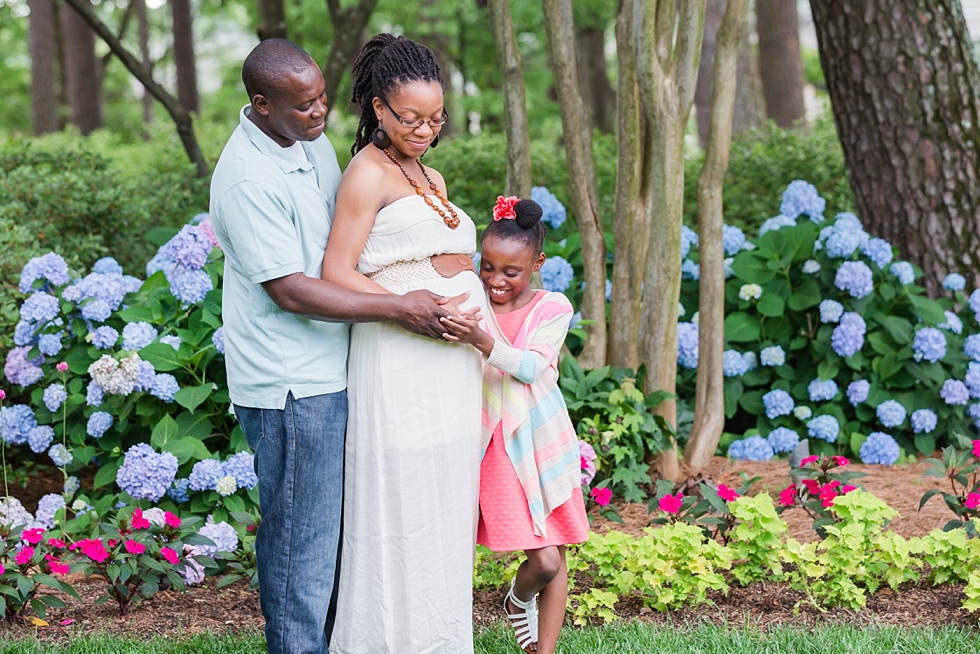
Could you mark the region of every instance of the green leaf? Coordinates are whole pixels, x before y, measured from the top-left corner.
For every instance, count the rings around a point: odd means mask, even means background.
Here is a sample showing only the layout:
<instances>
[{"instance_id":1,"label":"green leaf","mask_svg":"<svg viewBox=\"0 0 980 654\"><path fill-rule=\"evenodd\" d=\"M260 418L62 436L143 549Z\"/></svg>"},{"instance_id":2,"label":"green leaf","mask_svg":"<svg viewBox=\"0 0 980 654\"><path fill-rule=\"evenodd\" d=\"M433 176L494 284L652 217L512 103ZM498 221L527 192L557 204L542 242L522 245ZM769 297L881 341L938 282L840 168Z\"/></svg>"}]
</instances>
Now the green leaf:
<instances>
[{"instance_id":1,"label":"green leaf","mask_svg":"<svg viewBox=\"0 0 980 654\"><path fill-rule=\"evenodd\" d=\"M175 397L175 401L180 405L188 409L191 413L210 396L214 389L213 383L206 383L199 386L189 387L183 388L176 392Z\"/></svg>"},{"instance_id":2,"label":"green leaf","mask_svg":"<svg viewBox=\"0 0 980 654\"><path fill-rule=\"evenodd\" d=\"M819 304L821 300L821 293L819 285L811 279L806 279L789 299L788 304L789 308L794 311L803 311Z\"/></svg>"},{"instance_id":3,"label":"green leaf","mask_svg":"<svg viewBox=\"0 0 980 654\"><path fill-rule=\"evenodd\" d=\"M761 329L759 321L756 317L744 312L736 312L726 316L724 324L724 330L726 339L732 342L750 342L758 339L761 333Z\"/></svg>"},{"instance_id":4,"label":"green leaf","mask_svg":"<svg viewBox=\"0 0 980 654\"><path fill-rule=\"evenodd\" d=\"M923 454L930 454L935 451L936 444L934 436L927 434L916 434L914 437L914 443L917 451Z\"/></svg>"},{"instance_id":5,"label":"green leaf","mask_svg":"<svg viewBox=\"0 0 980 654\"><path fill-rule=\"evenodd\" d=\"M103 464L96 473L93 483L93 488L99 488L115 482L117 472L122 463L122 457L118 457Z\"/></svg>"},{"instance_id":6,"label":"green leaf","mask_svg":"<svg viewBox=\"0 0 980 654\"><path fill-rule=\"evenodd\" d=\"M78 375L82 375L87 374L88 368L94 360L88 354L87 349L84 345L78 344L72 348L65 358L65 361L68 365L71 372Z\"/></svg>"},{"instance_id":7,"label":"green leaf","mask_svg":"<svg viewBox=\"0 0 980 654\"><path fill-rule=\"evenodd\" d=\"M886 316L881 322L890 335L898 344L903 345L911 343L913 330L912 324L906 319L895 316Z\"/></svg>"},{"instance_id":8,"label":"green leaf","mask_svg":"<svg viewBox=\"0 0 980 654\"><path fill-rule=\"evenodd\" d=\"M831 380L835 378L839 371L839 365L836 360L828 359L823 359L818 366L818 375L821 380Z\"/></svg>"},{"instance_id":9,"label":"green leaf","mask_svg":"<svg viewBox=\"0 0 980 654\"><path fill-rule=\"evenodd\" d=\"M776 272L767 267L765 259L761 257L754 251L743 251L735 257L732 268L738 278L747 283L764 284L774 279Z\"/></svg>"},{"instance_id":10,"label":"green leaf","mask_svg":"<svg viewBox=\"0 0 980 654\"><path fill-rule=\"evenodd\" d=\"M867 435L862 434L858 432L853 432L850 436L850 447L852 451L855 456L859 456L861 444L862 446L866 439L867 441Z\"/></svg>"},{"instance_id":11,"label":"green leaf","mask_svg":"<svg viewBox=\"0 0 980 654\"><path fill-rule=\"evenodd\" d=\"M154 428L151 435L151 443L155 448L160 449L164 447L167 443L177 438L178 434L178 426L176 421L169 415L165 415Z\"/></svg>"},{"instance_id":12,"label":"green leaf","mask_svg":"<svg viewBox=\"0 0 980 654\"><path fill-rule=\"evenodd\" d=\"M148 307L136 305L128 307L118 312L118 314L121 319L127 322L150 322L154 321L154 316L152 311Z\"/></svg>"},{"instance_id":13,"label":"green leaf","mask_svg":"<svg viewBox=\"0 0 980 654\"><path fill-rule=\"evenodd\" d=\"M746 412L755 415L763 414L765 409L762 401L763 391L750 391L743 394L739 401L739 403Z\"/></svg>"},{"instance_id":14,"label":"green leaf","mask_svg":"<svg viewBox=\"0 0 980 654\"><path fill-rule=\"evenodd\" d=\"M158 226L146 232L143 237L148 242L159 247L165 244L179 232L178 228L166 226Z\"/></svg>"},{"instance_id":15,"label":"green leaf","mask_svg":"<svg viewBox=\"0 0 980 654\"><path fill-rule=\"evenodd\" d=\"M161 449L174 455L177 459L179 464L182 465L195 457L196 451L194 446L185 439L175 439L166 443Z\"/></svg>"},{"instance_id":16,"label":"green leaf","mask_svg":"<svg viewBox=\"0 0 980 654\"><path fill-rule=\"evenodd\" d=\"M232 514L245 512L246 508L245 504L241 497L234 495L230 495L222 499L226 509Z\"/></svg>"},{"instance_id":17,"label":"green leaf","mask_svg":"<svg viewBox=\"0 0 980 654\"><path fill-rule=\"evenodd\" d=\"M916 315L922 318L924 323L935 325L946 321L944 310L941 305L936 301L926 297L918 295L914 295L910 293L908 296Z\"/></svg>"},{"instance_id":18,"label":"green leaf","mask_svg":"<svg viewBox=\"0 0 980 654\"><path fill-rule=\"evenodd\" d=\"M217 582L216 587L218 589L228 586L244 578L238 574L230 573L222 576L220 580Z\"/></svg>"},{"instance_id":19,"label":"green leaf","mask_svg":"<svg viewBox=\"0 0 980 654\"><path fill-rule=\"evenodd\" d=\"M182 437L192 437L200 440L204 440L212 434L214 428L210 419L204 412L195 415L187 412L182 412L178 415L176 420Z\"/></svg>"},{"instance_id":20,"label":"green leaf","mask_svg":"<svg viewBox=\"0 0 980 654\"><path fill-rule=\"evenodd\" d=\"M884 381L890 378L903 369L903 364L895 353L891 353L881 358L877 371L882 381Z\"/></svg>"},{"instance_id":21,"label":"green leaf","mask_svg":"<svg viewBox=\"0 0 980 654\"><path fill-rule=\"evenodd\" d=\"M772 317L782 316L785 308L785 302L781 297L775 294L767 293L760 298L756 306L759 313L765 316Z\"/></svg>"},{"instance_id":22,"label":"green leaf","mask_svg":"<svg viewBox=\"0 0 980 654\"><path fill-rule=\"evenodd\" d=\"M44 603L47 607L52 608L66 608L67 604L62 600L54 595L46 594L39 596L39 600Z\"/></svg>"},{"instance_id":23,"label":"green leaf","mask_svg":"<svg viewBox=\"0 0 980 654\"><path fill-rule=\"evenodd\" d=\"M151 363L158 372L166 372L181 369L182 363L179 354L173 347L164 343L154 342L139 351L140 356Z\"/></svg>"}]
</instances>

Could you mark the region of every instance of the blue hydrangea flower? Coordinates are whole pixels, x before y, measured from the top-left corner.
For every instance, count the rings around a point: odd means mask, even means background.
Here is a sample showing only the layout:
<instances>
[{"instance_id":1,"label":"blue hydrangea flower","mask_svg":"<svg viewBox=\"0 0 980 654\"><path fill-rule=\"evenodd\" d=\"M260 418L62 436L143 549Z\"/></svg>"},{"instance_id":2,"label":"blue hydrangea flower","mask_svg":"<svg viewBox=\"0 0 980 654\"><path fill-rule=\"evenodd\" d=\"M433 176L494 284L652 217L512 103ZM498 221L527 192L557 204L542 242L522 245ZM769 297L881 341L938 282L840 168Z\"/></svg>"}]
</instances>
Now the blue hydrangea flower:
<instances>
[{"instance_id":1,"label":"blue hydrangea flower","mask_svg":"<svg viewBox=\"0 0 980 654\"><path fill-rule=\"evenodd\" d=\"M685 259L682 263L681 271L682 271L682 279L688 279L697 281L700 277L700 265L697 263L689 259Z\"/></svg>"},{"instance_id":2,"label":"blue hydrangea flower","mask_svg":"<svg viewBox=\"0 0 980 654\"><path fill-rule=\"evenodd\" d=\"M959 317L953 312L946 310L944 313L946 317L946 321L938 324L937 327L951 332L957 334L961 334L963 329L963 324Z\"/></svg>"},{"instance_id":3,"label":"blue hydrangea flower","mask_svg":"<svg viewBox=\"0 0 980 654\"><path fill-rule=\"evenodd\" d=\"M162 498L174 481L178 467L178 462L175 456L168 452L156 453L148 443L140 443L130 448L125 454L123 463L117 473L116 482L118 486L136 500L145 499L156 502Z\"/></svg>"},{"instance_id":4,"label":"blue hydrangea flower","mask_svg":"<svg viewBox=\"0 0 980 654\"><path fill-rule=\"evenodd\" d=\"M891 265L889 269L890 272L897 277L902 285L909 285L914 283L915 279L915 274L913 266L908 262L900 261Z\"/></svg>"},{"instance_id":5,"label":"blue hydrangea flower","mask_svg":"<svg viewBox=\"0 0 980 654\"><path fill-rule=\"evenodd\" d=\"M212 516L209 515L205 525L201 527L198 533L212 541L214 545L197 545L203 555L214 557L217 552L221 552L234 553L238 545L238 538L237 533L233 527L226 522L215 523Z\"/></svg>"},{"instance_id":6,"label":"blue hydrangea flower","mask_svg":"<svg viewBox=\"0 0 980 654\"><path fill-rule=\"evenodd\" d=\"M850 383L847 389L847 398L853 406L857 406L857 404L867 401L870 389L870 382L866 380L858 380Z\"/></svg>"},{"instance_id":7,"label":"blue hydrangea flower","mask_svg":"<svg viewBox=\"0 0 980 654\"><path fill-rule=\"evenodd\" d=\"M924 327L917 331L914 337L913 344L913 348L916 360L924 359L929 362L934 363L941 359L946 355L947 347L946 338L941 330L931 327Z\"/></svg>"},{"instance_id":8,"label":"blue hydrangea flower","mask_svg":"<svg viewBox=\"0 0 980 654\"><path fill-rule=\"evenodd\" d=\"M872 271L863 261L844 261L838 270L835 277L835 286L841 290L846 291L853 297L859 299L869 295L874 288Z\"/></svg>"},{"instance_id":9,"label":"blue hydrangea flower","mask_svg":"<svg viewBox=\"0 0 980 654\"><path fill-rule=\"evenodd\" d=\"M862 461L867 464L892 465L897 461L900 455L900 449L897 443L893 437L883 432L872 432L861 446L859 452Z\"/></svg>"},{"instance_id":10,"label":"blue hydrangea flower","mask_svg":"<svg viewBox=\"0 0 980 654\"><path fill-rule=\"evenodd\" d=\"M833 226L822 229L817 243L822 245L829 257L845 259L851 257L856 250L865 248L870 241L870 237L863 229L859 221L852 214L842 213L837 218Z\"/></svg>"},{"instance_id":11,"label":"blue hydrangea flower","mask_svg":"<svg viewBox=\"0 0 980 654\"><path fill-rule=\"evenodd\" d=\"M38 426L36 416L29 406L22 404L17 404L9 407L0 407L0 413L2 417L3 432L2 437L5 442L12 445L16 445L25 443L31 430Z\"/></svg>"},{"instance_id":12,"label":"blue hydrangea flower","mask_svg":"<svg viewBox=\"0 0 980 654\"><path fill-rule=\"evenodd\" d=\"M795 431L785 427L778 427L768 434L767 441L775 452L782 453L793 451L799 442L799 434Z\"/></svg>"},{"instance_id":13,"label":"blue hydrangea flower","mask_svg":"<svg viewBox=\"0 0 980 654\"><path fill-rule=\"evenodd\" d=\"M733 266L734 258L728 257L723 260L723 273L726 280L734 277L734 271Z\"/></svg>"},{"instance_id":14,"label":"blue hydrangea flower","mask_svg":"<svg viewBox=\"0 0 980 654\"><path fill-rule=\"evenodd\" d=\"M169 345L175 350L179 350L182 340L179 336L173 335L165 335L160 337L159 342L164 344Z\"/></svg>"},{"instance_id":15,"label":"blue hydrangea flower","mask_svg":"<svg viewBox=\"0 0 980 654\"><path fill-rule=\"evenodd\" d=\"M540 270L543 285L546 290L556 292L563 292L568 289L574 276L574 271L571 265L566 260L561 257L553 257L546 260Z\"/></svg>"},{"instance_id":16,"label":"blue hydrangea flower","mask_svg":"<svg viewBox=\"0 0 980 654\"><path fill-rule=\"evenodd\" d=\"M114 347L119 338L119 334L117 330L109 326L102 326L95 329L92 333L92 344L98 349L110 349Z\"/></svg>"},{"instance_id":17,"label":"blue hydrangea flower","mask_svg":"<svg viewBox=\"0 0 980 654\"><path fill-rule=\"evenodd\" d=\"M963 349L964 354L975 361L980 362L980 334L974 334L966 338Z\"/></svg>"},{"instance_id":18,"label":"blue hydrangea flower","mask_svg":"<svg viewBox=\"0 0 980 654\"><path fill-rule=\"evenodd\" d=\"M81 311L82 316L87 320L98 323L107 320L111 314L112 310L108 303L100 299L96 299L84 304Z\"/></svg>"},{"instance_id":19,"label":"blue hydrangea flower","mask_svg":"<svg viewBox=\"0 0 980 654\"><path fill-rule=\"evenodd\" d=\"M212 342L216 349L220 354L225 354L225 342L223 330L223 326L217 329L212 336Z\"/></svg>"},{"instance_id":20,"label":"blue hydrangea flower","mask_svg":"<svg viewBox=\"0 0 980 654\"><path fill-rule=\"evenodd\" d=\"M55 443L48 451L48 455L57 467L64 467L71 464L73 457L72 453L61 443Z\"/></svg>"},{"instance_id":21,"label":"blue hydrangea flower","mask_svg":"<svg viewBox=\"0 0 980 654\"><path fill-rule=\"evenodd\" d=\"M30 366L25 368L21 371L17 381L23 387L29 386L41 380L44 376L43 370L35 366Z\"/></svg>"},{"instance_id":22,"label":"blue hydrangea flower","mask_svg":"<svg viewBox=\"0 0 980 654\"><path fill-rule=\"evenodd\" d=\"M40 498L38 502L38 507L35 515L36 521L42 525L46 529L50 529L54 527L57 512L65 507L65 502L61 494L49 493Z\"/></svg>"},{"instance_id":23,"label":"blue hydrangea flower","mask_svg":"<svg viewBox=\"0 0 980 654\"><path fill-rule=\"evenodd\" d=\"M97 411L89 417L86 428L88 435L96 439L101 438L104 434L114 423L114 419L112 415L103 411Z\"/></svg>"},{"instance_id":24,"label":"blue hydrangea flower","mask_svg":"<svg viewBox=\"0 0 980 654\"><path fill-rule=\"evenodd\" d=\"M971 310L973 311L978 322L980 322L980 288L973 291L969 297L968 304Z\"/></svg>"},{"instance_id":25,"label":"blue hydrangea flower","mask_svg":"<svg viewBox=\"0 0 980 654\"><path fill-rule=\"evenodd\" d=\"M147 322L135 322L133 323L127 323L123 329L123 343L122 348L125 350L139 350L145 347L154 341L157 336L157 329Z\"/></svg>"},{"instance_id":26,"label":"blue hydrangea flower","mask_svg":"<svg viewBox=\"0 0 980 654\"><path fill-rule=\"evenodd\" d=\"M255 472L254 465L254 456L249 452L242 451L233 455L226 460L223 465L223 474L234 477L239 488L244 488L250 490L258 483L258 478Z\"/></svg>"},{"instance_id":27,"label":"blue hydrangea flower","mask_svg":"<svg viewBox=\"0 0 980 654\"><path fill-rule=\"evenodd\" d=\"M764 461L772 459L775 453L771 444L764 438L754 434L753 436L732 442L729 446L728 455L731 458L741 460L760 461Z\"/></svg>"},{"instance_id":28,"label":"blue hydrangea flower","mask_svg":"<svg viewBox=\"0 0 980 654\"><path fill-rule=\"evenodd\" d=\"M966 280L964 276L958 273L949 273L942 282L943 289L952 292L965 290Z\"/></svg>"},{"instance_id":29,"label":"blue hydrangea flower","mask_svg":"<svg viewBox=\"0 0 980 654\"><path fill-rule=\"evenodd\" d=\"M26 346L33 345L36 332L40 326L25 320L20 320L15 326L13 340L15 345L20 346Z\"/></svg>"},{"instance_id":30,"label":"blue hydrangea flower","mask_svg":"<svg viewBox=\"0 0 980 654\"><path fill-rule=\"evenodd\" d=\"M605 281L605 298L607 302L611 302L612 288L612 284L611 280L607 279ZM218 328L221 329L223 328Z\"/></svg>"},{"instance_id":31,"label":"blue hydrangea flower","mask_svg":"<svg viewBox=\"0 0 980 654\"><path fill-rule=\"evenodd\" d=\"M906 408L895 400L888 400L878 405L876 409L876 414L879 420L885 427L892 428L900 426L904 421L907 415Z\"/></svg>"},{"instance_id":32,"label":"blue hydrangea flower","mask_svg":"<svg viewBox=\"0 0 980 654\"><path fill-rule=\"evenodd\" d=\"M167 259L176 263L189 271L198 270L204 266L213 247L206 233L202 228L192 225L185 225L180 232L176 235L161 248L160 253Z\"/></svg>"},{"instance_id":33,"label":"blue hydrangea flower","mask_svg":"<svg viewBox=\"0 0 980 654\"><path fill-rule=\"evenodd\" d=\"M101 274L97 273L90 273L78 282L77 287L80 294L79 302L89 299L102 300L108 307L110 312L119 309L126 294L127 285L122 275L114 273Z\"/></svg>"},{"instance_id":34,"label":"blue hydrangea flower","mask_svg":"<svg viewBox=\"0 0 980 654\"><path fill-rule=\"evenodd\" d=\"M826 208L826 202L819 194L815 186L803 180L795 180L788 185L783 194L780 209L782 215L792 218L796 218L801 215L807 215L813 223L821 223L824 219L823 213Z\"/></svg>"},{"instance_id":35,"label":"blue hydrangea flower","mask_svg":"<svg viewBox=\"0 0 980 654\"><path fill-rule=\"evenodd\" d=\"M735 226L723 225L723 247L726 255L733 256L740 252L746 241L746 236L742 230Z\"/></svg>"},{"instance_id":36,"label":"blue hydrangea flower","mask_svg":"<svg viewBox=\"0 0 980 654\"><path fill-rule=\"evenodd\" d=\"M207 459L197 462L193 467L190 476L188 477L190 489L196 491L214 490L216 483L224 474L222 463L215 459Z\"/></svg>"},{"instance_id":37,"label":"blue hydrangea flower","mask_svg":"<svg viewBox=\"0 0 980 654\"><path fill-rule=\"evenodd\" d=\"M940 393L941 398L949 405L966 405L969 400L969 390L964 382L957 380L947 379L944 383Z\"/></svg>"},{"instance_id":38,"label":"blue hydrangea flower","mask_svg":"<svg viewBox=\"0 0 980 654\"><path fill-rule=\"evenodd\" d=\"M972 398L980 399L980 363L972 362L971 361L964 379L965 384L968 388L969 393Z\"/></svg>"},{"instance_id":39,"label":"blue hydrangea flower","mask_svg":"<svg viewBox=\"0 0 980 654\"><path fill-rule=\"evenodd\" d=\"M837 323L840 319L844 312L844 307L841 303L831 299L825 299L819 303L819 310L821 323L827 324Z\"/></svg>"},{"instance_id":40,"label":"blue hydrangea flower","mask_svg":"<svg viewBox=\"0 0 980 654\"><path fill-rule=\"evenodd\" d=\"M966 415L971 418L976 419L980 419L980 403L974 403L969 406L966 411Z\"/></svg>"},{"instance_id":41,"label":"blue hydrangea flower","mask_svg":"<svg viewBox=\"0 0 980 654\"><path fill-rule=\"evenodd\" d=\"M80 488L80 479L76 476L70 476L65 479L63 490L64 495L73 496Z\"/></svg>"},{"instance_id":42,"label":"blue hydrangea flower","mask_svg":"<svg viewBox=\"0 0 980 654\"><path fill-rule=\"evenodd\" d=\"M156 373L154 367L149 361L141 360L139 364L140 366L139 374L134 384L134 391L146 392L151 390L155 382Z\"/></svg>"},{"instance_id":43,"label":"blue hydrangea flower","mask_svg":"<svg viewBox=\"0 0 980 654\"><path fill-rule=\"evenodd\" d=\"M45 389L43 395L43 402L47 409L52 413L56 412L67 398L67 392L62 384L52 384Z\"/></svg>"},{"instance_id":44,"label":"blue hydrangea flower","mask_svg":"<svg viewBox=\"0 0 980 654\"><path fill-rule=\"evenodd\" d=\"M795 219L782 215L778 215L764 221L760 228L759 236L760 238L769 231L773 231L781 229L783 227L795 227L797 224Z\"/></svg>"},{"instance_id":45,"label":"blue hydrangea flower","mask_svg":"<svg viewBox=\"0 0 980 654\"><path fill-rule=\"evenodd\" d=\"M143 281L136 277L129 275L123 275L122 277L124 293L128 294L137 292L142 288Z\"/></svg>"},{"instance_id":46,"label":"blue hydrangea flower","mask_svg":"<svg viewBox=\"0 0 980 654\"><path fill-rule=\"evenodd\" d=\"M69 271L66 261L60 256L52 251L40 257L36 257L29 260L22 270L18 287L21 293L26 294L33 292L35 281L44 280L46 285L63 286L70 281Z\"/></svg>"},{"instance_id":47,"label":"blue hydrangea flower","mask_svg":"<svg viewBox=\"0 0 980 654\"><path fill-rule=\"evenodd\" d=\"M567 212L565 207L546 187L540 186L536 186L531 188L531 199L538 203L541 207L543 212L541 220L543 222L553 229L558 229L566 222Z\"/></svg>"},{"instance_id":48,"label":"blue hydrangea flower","mask_svg":"<svg viewBox=\"0 0 980 654\"><path fill-rule=\"evenodd\" d=\"M188 486L189 488L189 480L185 478L183 479L176 479L168 490L169 497L177 504L182 504L189 501Z\"/></svg>"},{"instance_id":49,"label":"blue hydrangea flower","mask_svg":"<svg viewBox=\"0 0 980 654\"><path fill-rule=\"evenodd\" d=\"M678 364L682 367L688 369L697 369L699 353L699 330L697 324L686 322L681 322L677 324L678 346Z\"/></svg>"},{"instance_id":50,"label":"blue hydrangea flower","mask_svg":"<svg viewBox=\"0 0 980 654\"><path fill-rule=\"evenodd\" d=\"M871 238L861 249L862 253L870 259L880 270L884 270L887 265L893 260L893 249L890 243L883 239L879 238Z\"/></svg>"},{"instance_id":51,"label":"blue hydrangea flower","mask_svg":"<svg viewBox=\"0 0 980 654\"><path fill-rule=\"evenodd\" d=\"M48 294L43 291L39 291L26 298L21 306L20 313L21 319L25 321L36 325L45 324L54 320L58 316L60 309L58 298Z\"/></svg>"},{"instance_id":52,"label":"blue hydrangea flower","mask_svg":"<svg viewBox=\"0 0 980 654\"><path fill-rule=\"evenodd\" d=\"M746 368L746 372L754 370L758 365L758 357L756 353L751 351L743 352L743 360L745 364Z\"/></svg>"},{"instance_id":53,"label":"blue hydrangea flower","mask_svg":"<svg viewBox=\"0 0 980 654\"><path fill-rule=\"evenodd\" d=\"M123 275L124 272L122 267L114 258L106 256L100 259L93 265L92 271L99 274L114 274Z\"/></svg>"},{"instance_id":54,"label":"blue hydrangea flower","mask_svg":"<svg viewBox=\"0 0 980 654\"><path fill-rule=\"evenodd\" d=\"M699 238L696 232L685 225L682 226L681 241L681 258L686 259L692 247L697 248L699 244Z\"/></svg>"},{"instance_id":55,"label":"blue hydrangea flower","mask_svg":"<svg viewBox=\"0 0 980 654\"><path fill-rule=\"evenodd\" d=\"M831 401L836 395L838 391L838 386L834 380L822 380L816 377L808 384L808 391L809 399L813 402Z\"/></svg>"},{"instance_id":56,"label":"blue hydrangea flower","mask_svg":"<svg viewBox=\"0 0 980 654\"><path fill-rule=\"evenodd\" d=\"M172 282L172 277L177 268L177 264L165 256L162 252L162 246L155 255L150 260L147 264L145 270L147 278L162 270L168 282Z\"/></svg>"},{"instance_id":57,"label":"blue hydrangea flower","mask_svg":"<svg viewBox=\"0 0 980 654\"><path fill-rule=\"evenodd\" d=\"M39 351L46 356L55 356L59 354L63 347L61 334L44 334L39 338L38 345Z\"/></svg>"},{"instance_id":58,"label":"blue hydrangea flower","mask_svg":"<svg viewBox=\"0 0 980 654\"><path fill-rule=\"evenodd\" d=\"M831 344L833 349L838 355L846 358L854 355L863 347L864 341L864 332L849 326L841 324L836 327L832 333Z\"/></svg>"},{"instance_id":59,"label":"blue hydrangea flower","mask_svg":"<svg viewBox=\"0 0 980 654\"><path fill-rule=\"evenodd\" d=\"M857 312L846 312L841 316L840 325L860 332L862 335L866 333L867 326L863 318Z\"/></svg>"},{"instance_id":60,"label":"blue hydrangea flower","mask_svg":"<svg viewBox=\"0 0 980 654\"><path fill-rule=\"evenodd\" d=\"M34 427L28 434L28 445L33 452L39 454L46 451L54 438L54 431L52 427L45 425Z\"/></svg>"},{"instance_id":61,"label":"blue hydrangea flower","mask_svg":"<svg viewBox=\"0 0 980 654\"><path fill-rule=\"evenodd\" d=\"M155 376L150 392L154 396L163 401L168 403L172 403L176 392L180 389L179 385L174 376L168 373L162 373Z\"/></svg>"},{"instance_id":62,"label":"blue hydrangea flower","mask_svg":"<svg viewBox=\"0 0 980 654\"><path fill-rule=\"evenodd\" d=\"M723 374L727 377L740 377L748 371L746 362L741 353L734 350L726 350L723 355Z\"/></svg>"},{"instance_id":63,"label":"blue hydrangea flower","mask_svg":"<svg viewBox=\"0 0 980 654\"><path fill-rule=\"evenodd\" d=\"M831 415L824 414L814 417L807 425L809 436L815 438L831 443L836 442L840 429L839 421Z\"/></svg>"},{"instance_id":64,"label":"blue hydrangea flower","mask_svg":"<svg viewBox=\"0 0 980 654\"><path fill-rule=\"evenodd\" d=\"M802 272L805 274L814 274L820 271L821 267L820 263L812 259L810 259L803 263Z\"/></svg>"},{"instance_id":65,"label":"blue hydrangea flower","mask_svg":"<svg viewBox=\"0 0 980 654\"><path fill-rule=\"evenodd\" d=\"M171 294L185 304L195 304L203 301L207 293L213 289L213 284L209 275L204 270L190 270L177 275L173 280L170 287ZM541 270L542 274L548 262L546 261Z\"/></svg>"},{"instance_id":66,"label":"blue hydrangea flower","mask_svg":"<svg viewBox=\"0 0 980 654\"><path fill-rule=\"evenodd\" d=\"M910 420L914 433L930 433L935 429L938 423L938 417L934 412L928 409L919 409L912 413Z\"/></svg>"},{"instance_id":67,"label":"blue hydrangea flower","mask_svg":"<svg viewBox=\"0 0 980 654\"><path fill-rule=\"evenodd\" d=\"M788 415L792 412L795 405L793 400L789 393L781 389L777 389L766 393L763 397L763 401L768 419L774 419L780 416Z\"/></svg>"},{"instance_id":68,"label":"blue hydrangea flower","mask_svg":"<svg viewBox=\"0 0 980 654\"><path fill-rule=\"evenodd\" d=\"M97 384L93 381L88 384L86 396L86 402L87 406L96 407L102 404L104 400L104 390Z\"/></svg>"},{"instance_id":69,"label":"blue hydrangea flower","mask_svg":"<svg viewBox=\"0 0 980 654\"><path fill-rule=\"evenodd\" d=\"M777 367L785 364L786 358L785 352L781 346L777 345L767 347L761 350L759 357L761 364L768 367Z\"/></svg>"}]
</instances>

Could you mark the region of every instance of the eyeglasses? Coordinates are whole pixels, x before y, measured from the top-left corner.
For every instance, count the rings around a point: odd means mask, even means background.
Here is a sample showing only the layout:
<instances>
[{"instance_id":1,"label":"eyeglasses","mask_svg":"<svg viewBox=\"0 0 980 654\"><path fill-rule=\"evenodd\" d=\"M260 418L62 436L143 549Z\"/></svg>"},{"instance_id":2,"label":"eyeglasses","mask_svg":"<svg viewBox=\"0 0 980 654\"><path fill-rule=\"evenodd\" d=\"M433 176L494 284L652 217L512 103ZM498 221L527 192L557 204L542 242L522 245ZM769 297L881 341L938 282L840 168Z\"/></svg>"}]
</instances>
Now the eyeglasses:
<instances>
[{"instance_id":1,"label":"eyeglasses","mask_svg":"<svg viewBox=\"0 0 980 654\"><path fill-rule=\"evenodd\" d=\"M450 118L444 107L441 119L437 120L431 120L421 119L411 120L405 119L398 115L385 100L382 99L382 103L387 107L398 123L407 128L413 129L417 129L426 123L433 129L440 127L447 123Z\"/></svg>"}]
</instances>

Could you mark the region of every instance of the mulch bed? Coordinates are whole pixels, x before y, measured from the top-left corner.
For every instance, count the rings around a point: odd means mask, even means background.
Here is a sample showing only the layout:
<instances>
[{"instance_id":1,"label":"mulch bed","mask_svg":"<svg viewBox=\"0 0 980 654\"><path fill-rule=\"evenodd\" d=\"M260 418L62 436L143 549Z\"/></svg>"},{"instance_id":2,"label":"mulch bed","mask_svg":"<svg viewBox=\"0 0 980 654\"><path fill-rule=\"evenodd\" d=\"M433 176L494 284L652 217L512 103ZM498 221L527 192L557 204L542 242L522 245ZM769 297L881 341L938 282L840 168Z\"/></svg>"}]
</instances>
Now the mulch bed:
<instances>
[{"instance_id":1,"label":"mulch bed","mask_svg":"<svg viewBox=\"0 0 980 654\"><path fill-rule=\"evenodd\" d=\"M623 619L636 619L658 625L706 621L718 624L767 626L773 624L809 625L823 621L906 625L977 625L977 618L959 609L962 598L962 585L948 584L934 587L925 581L903 586L899 594L885 587L869 598L867 608L860 612L836 608L823 613L803 603L803 594L789 589L783 584L760 582L743 588L733 585L727 596L714 592L708 594L713 604L665 613L653 612L635 598L624 599L616 609ZM242 582L217 590L212 579L185 592L166 590L132 608L129 616L119 616L115 603L93 604L105 587L98 578L86 582L80 578L70 579L84 601L64 598L70 607L48 611L48 626L39 628L29 623L0 621L0 639L35 635L45 640L61 641L80 631L107 631L143 638L153 634L173 636L203 632L258 631L264 626L257 593ZM932 499L920 513L917 509L921 495L931 488L944 487L947 480L921 476L928 466L920 463L890 468L852 464L852 469L869 474L859 482L902 514L888 528L906 537L920 536L944 525L953 515L939 497ZM705 478L734 487L741 485L740 472L761 477L751 492L767 492L774 496L791 481L786 461L732 463L718 456L704 473ZM479 626L489 626L501 620L504 588L474 593L474 622ZM643 503L618 506L626 524L620 525L594 517L593 530L617 529L639 535L650 519ZM30 481L26 489L16 488L13 493L31 510L43 493L60 491L60 477ZM782 513L789 526L791 536L801 541L815 540L810 518L799 508Z\"/></svg>"}]
</instances>

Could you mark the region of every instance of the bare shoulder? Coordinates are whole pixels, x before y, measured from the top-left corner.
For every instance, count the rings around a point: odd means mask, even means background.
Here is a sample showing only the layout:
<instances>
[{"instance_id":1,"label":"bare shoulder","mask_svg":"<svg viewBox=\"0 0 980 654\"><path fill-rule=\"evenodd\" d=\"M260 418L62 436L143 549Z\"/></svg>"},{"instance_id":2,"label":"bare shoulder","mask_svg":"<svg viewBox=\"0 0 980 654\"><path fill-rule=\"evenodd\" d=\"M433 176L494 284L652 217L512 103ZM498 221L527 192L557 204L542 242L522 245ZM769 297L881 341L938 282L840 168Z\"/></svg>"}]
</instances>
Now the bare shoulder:
<instances>
[{"instance_id":1,"label":"bare shoulder","mask_svg":"<svg viewBox=\"0 0 980 654\"><path fill-rule=\"evenodd\" d=\"M350 161L342 177L342 184L345 184L355 190L372 189L376 190L387 178L387 172L381 162L371 156L368 149L362 149Z\"/></svg>"}]
</instances>

